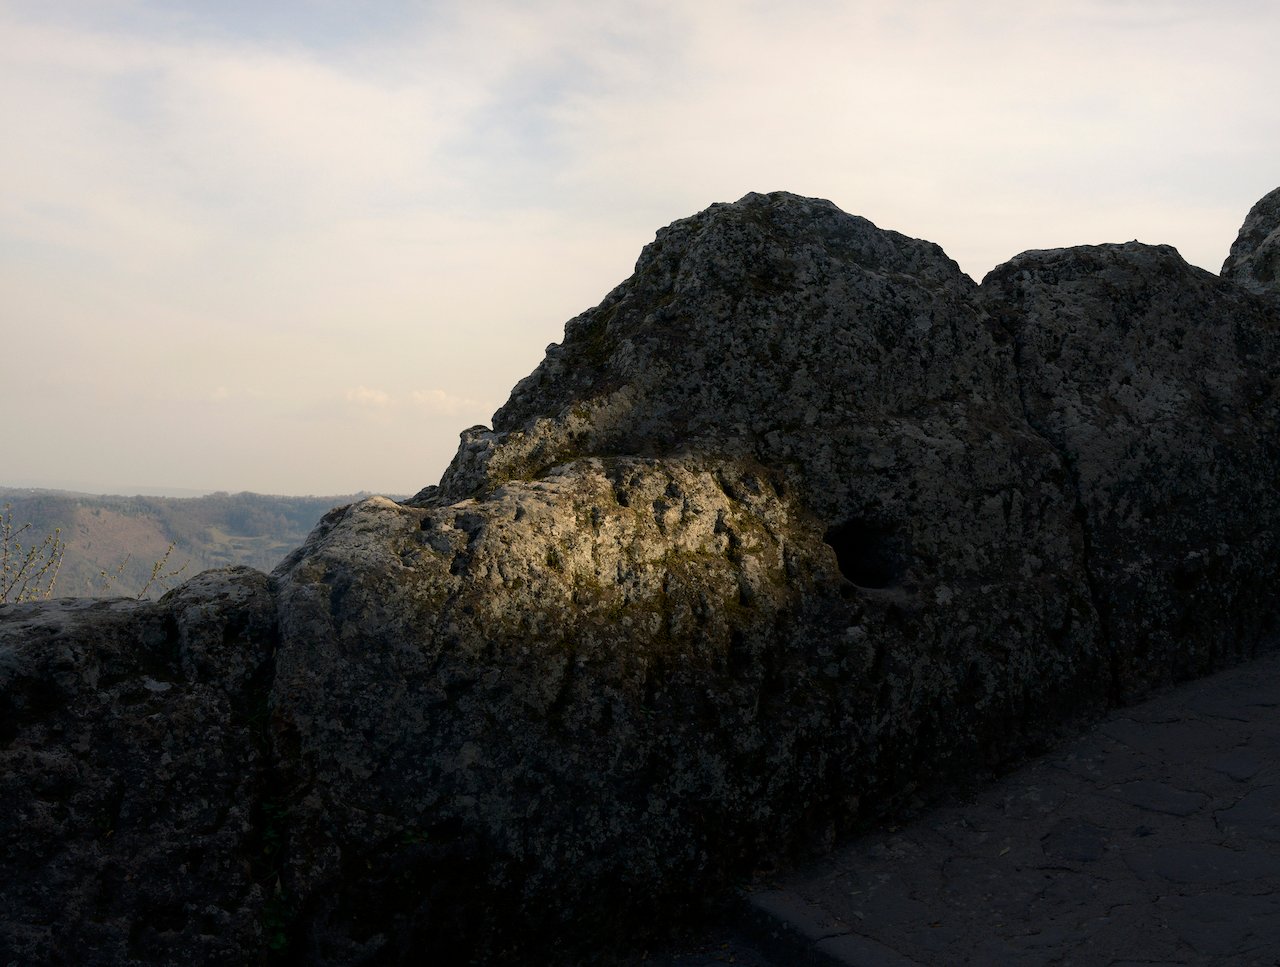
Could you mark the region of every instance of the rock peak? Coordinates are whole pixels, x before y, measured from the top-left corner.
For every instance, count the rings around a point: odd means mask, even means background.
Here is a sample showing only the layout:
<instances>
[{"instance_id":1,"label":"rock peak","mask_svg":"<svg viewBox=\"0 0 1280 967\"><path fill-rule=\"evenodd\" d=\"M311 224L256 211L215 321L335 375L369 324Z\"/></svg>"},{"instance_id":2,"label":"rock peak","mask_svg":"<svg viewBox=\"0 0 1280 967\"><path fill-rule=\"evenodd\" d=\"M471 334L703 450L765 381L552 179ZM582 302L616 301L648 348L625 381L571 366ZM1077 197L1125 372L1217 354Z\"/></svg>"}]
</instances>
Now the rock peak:
<instances>
[{"instance_id":1,"label":"rock peak","mask_svg":"<svg viewBox=\"0 0 1280 967\"><path fill-rule=\"evenodd\" d=\"M887 377L901 362L929 368L933 375L926 394L962 394L970 373L957 371L955 361L977 351L996 358L1001 336L983 322L973 300L974 284L937 245L878 227L823 200L776 192L748 194L735 203L719 203L663 228L641 254L633 274L594 308L567 322L563 342L550 346L544 360L495 414L492 432L470 430L433 499L456 500L538 466L549 466L583 454L669 454L689 449L773 461L788 429L804 426L816 434L828 434L869 412L930 405ZM932 332L936 319L953 319L944 338Z\"/></svg>"},{"instance_id":2,"label":"rock peak","mask_svg":"<svg viewBox=\"0 0 1280 967\"><path fill-rule=\"evenodd\" d=\"M1280 186L1259 200L1248 213L1221 271L1221 275L1238 283L1253 292L1280 294Z\"/></svg>"}]
</instances>

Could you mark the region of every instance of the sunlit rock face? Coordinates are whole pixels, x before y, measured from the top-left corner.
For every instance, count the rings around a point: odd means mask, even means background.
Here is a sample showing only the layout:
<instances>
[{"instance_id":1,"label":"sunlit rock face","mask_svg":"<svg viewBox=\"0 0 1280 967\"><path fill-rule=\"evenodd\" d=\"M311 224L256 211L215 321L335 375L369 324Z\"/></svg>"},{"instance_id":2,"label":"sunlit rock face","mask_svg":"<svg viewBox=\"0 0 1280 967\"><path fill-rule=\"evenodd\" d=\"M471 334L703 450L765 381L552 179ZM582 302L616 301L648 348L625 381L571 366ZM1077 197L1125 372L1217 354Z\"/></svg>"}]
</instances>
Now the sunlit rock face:
<instances>
[{"instance_id":1,"label":"sunlit rock face","mask_svg":"<svg viewBox=\"0 0 1280 967\"><path fill-rule=\"evenodd\" d=\"M443 480L402 505L377 497L331 513L272 577L270 627L226 637L227 646L267 655L249 690L246 747L262 751L239 765L211 757L207 780L248 811L222 855L244 857L242 880L228 879L224 933L248 955L270 945L303 963L470 962L564 961L621 945L769 858L809 847L954 775L1003 761L1049 736L1065 721L1249 654L1275 634L1278 315L1275 300L1185 265L1172 249L1133 244L1023 253L976 285L935 245L882 230L823 201L776 192L716 206L658 232L627 281L574 321L488 426L470 429ZM204 879L174 876L173 943L200 936ZM61 740L34 710L5 735L22 756L53 754ZM28 605L66 641L87 640L93 623ZM115 620L112 649L151 633L143 616ZM183 665L156 709L180 709L192 681ZM13 810L39 810L57 793L11 787ZM66 916L70 938L101 935L83 903ZM0 631L15 656L29 647L12 611ZM161 814L162 844L183 838L193 821ZM72 683L92 674L86 659L73 657L59 674ZM209 574L201 586L243 585L244 576ZM46 915L26 893L21 922ZM182 641L181 626L161 623L165 641Z\"/></svg>"}]
</instances>

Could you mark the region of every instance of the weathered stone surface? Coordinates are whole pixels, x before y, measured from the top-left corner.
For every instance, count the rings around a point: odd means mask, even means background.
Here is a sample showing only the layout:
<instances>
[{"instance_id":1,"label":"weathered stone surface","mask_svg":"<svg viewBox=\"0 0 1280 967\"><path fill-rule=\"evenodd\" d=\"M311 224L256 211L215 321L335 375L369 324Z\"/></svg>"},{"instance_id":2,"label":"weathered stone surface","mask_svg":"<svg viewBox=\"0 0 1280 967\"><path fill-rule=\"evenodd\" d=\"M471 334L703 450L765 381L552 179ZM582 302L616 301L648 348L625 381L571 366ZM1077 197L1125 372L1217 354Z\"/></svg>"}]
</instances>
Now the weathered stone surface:
<instances>
[{"instance_id":1,"label":"weathered stone surface","mask_svg":"<svg viewBox=\"0 0 1280 967\"><path fill-rule=\"evenodd\" d=\"M1221 275L1256 293L1280 294L1280 188L1276 188L1258 201L1249 212L1222 268Z\"/></svg>"},{"instance_id":2,"label":"weathered stone surface","mask_svg":"<svg viewBox=\"0 0 1280 967\"><path fill-rule=\"evenodd\" d=\"M981 289L990 309L1014 332L1027 419L1066 458L1083 518L1091 585L1113 655L1112 672L1120 699L1204 672L1274 634L1280 504L1275 485L1280 464L1279 317L1275 306L1184 262L1173 248L1130 243L1024 253L989 273Z\"/></svg>"},{"instance_id":3,"label":"weathered stone surface","mask_svg":"<svg viewBox=\"0 0 1280 967\"><path fill-rule=\"evenodd\" d=\"M1103 704L1107 680L1068 477L1057 453L1023 421L1010 336L983 313L975 287L936 246L884 232L825 203L778 193L720 206L668 228L642 255L634 277L580 319L496 417L497 430L471 429L441 488L421 495L418 509L368 501L335 520L279 572L283 637L275 695L308 769L334 793L294 817L307 875L342 878L340 857L353 854L382 871L386 837L409 834L424 839L418 881L438 880L440 829L468 829L467 851L488 857L494 884L519 883L518 904L554 930L554 918L639 921L658 899L720 880L759 853L856 814L859 799L875 801L985 756L998 758L1073 709ZM358 894L389 897L362 910L361 936L401 931L392 883L360 883ZM354 913L340 904L311 927L340 961L359 939L332 936ZM344 709L344 720L315 721L319 701ZM346 802L356 815L334 825Z\"/></svg>"},{"instance_id":4,"label":"weathered stone surface","mask_svg":"<svg viewBox=\"0 0 1280 967\"><path fill-rule=\"evenodd\" d=\"M531 482L510 481L486 497L434 510L404 507L377 498L357 504L323 527L280 573L282 636L275 689L276 716L296 764L297 806L290 817L294 894L326 898L305 913L308 959L345 963L372 937L406 957L426 941L457 954L474 943L499 960L514 939L552 941L572 919L609 935L629 902L649 910L671 881L704 881L722 869L729 843L779 829L779 802L802 803L826 795L808 763L820 756L822 695L839 679L857 680L875 659L869 647L831 649L824 674L787 647L804 601L798 588L839 576L811 574L821 540L797 526L768 484L751 469L624 459L587 460ZM416 892L406 909L405 883Z\"/></svg>"},{"instance_id":5,"label":"weathered stone surface","mask_svg":"<svg viewBox=\"0 0 1280 967\"><path fill-rule=\"evenodd\" d=\"M89 614L81 604L7 612L13 667L5 708L33 708L5 732L6 750L52 749L82 772L91 746L59 743L57 708L26 698L57 670L39 658L54 640L76 645L74 682L91 683L102 653L141 663L127 674L173 684L150 719L107 694L101 741L162 776L160 754L129 736L172 719L189 760L190 800L220 802L217 859L207 867L169 863L169 938L137 944L152 900L127 893L106 923L103 962L162 960L180 948L209 959L256 956L272 940L304 963L413 962L429 949L439 962L553 961L616 943L712 891L765 855L822 844L834 830L964 769L1005 759L1073 717L1249 653L1274 632L1277 315L1274 301L1185 266L1172 250L1130 244L1022 254L976 287L937 246L885 231L820 201L776 192L714 207L660 231L627 281L575 321L487 427L471 427L443 480L403 505L377 497L331 513L272 578L207 575L155 607ZM98 875L90 825L80 818L63 854L51 826L23 870L49 865L48 886L19 893L14 922L31 953L54 941L40 931ZM173 654L184 635L222 642L223 677L155 676L146 655ZM227 914L216 949L185 906L195 896ZM158 856L175 837L214 834L164 818ZM140 802L174 801L154 777L136 785ZM208 731L206 763L198 755L188 718Z\"/></svg>"},{"instance_id":6,"label":"weathered stone surface","mask_svg":"<svg viewBox=\"0 0 1280 967\"><path fill-rule=\"evenodd\" d=\"M243 568L203 573L156 604L121 600L82 599L0 606L0 964L246 963L246 952L265 950L270 942L270 899L276 883L265 816L267 762L264 729L275 618L267 576Z\"/></svg>"}]
</instances>

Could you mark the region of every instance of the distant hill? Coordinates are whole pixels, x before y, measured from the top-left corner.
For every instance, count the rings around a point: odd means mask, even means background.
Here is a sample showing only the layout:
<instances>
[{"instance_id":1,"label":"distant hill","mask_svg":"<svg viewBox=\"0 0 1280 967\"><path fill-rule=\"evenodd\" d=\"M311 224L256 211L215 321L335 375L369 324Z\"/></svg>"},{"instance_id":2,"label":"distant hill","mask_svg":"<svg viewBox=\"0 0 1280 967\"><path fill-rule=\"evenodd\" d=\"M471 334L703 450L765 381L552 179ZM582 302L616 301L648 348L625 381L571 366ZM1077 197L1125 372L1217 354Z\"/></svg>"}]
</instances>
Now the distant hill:
<instances>
[{"instance_id":1,"label":"distant hill","mask_svg":"<svg viewBox=\"0 0 1280 967\"><path fill-rule=\"evenodd\" d=\"M26 547L58 528L67 548L54 590L55 596L136 596L152 575L153 566L163 559L171 543L174 547L163 567L166 575L181 571L177 577L149 588L147 596L156 596L185 579L206 569L242 563L269 572L286 554L301 544L324 512L369 494L294 497L222 492L191 498L103 496L62 491L0 487L0 506L10 504L14 527L32 524L21 540Z\"/></svg>"}]
</instances>

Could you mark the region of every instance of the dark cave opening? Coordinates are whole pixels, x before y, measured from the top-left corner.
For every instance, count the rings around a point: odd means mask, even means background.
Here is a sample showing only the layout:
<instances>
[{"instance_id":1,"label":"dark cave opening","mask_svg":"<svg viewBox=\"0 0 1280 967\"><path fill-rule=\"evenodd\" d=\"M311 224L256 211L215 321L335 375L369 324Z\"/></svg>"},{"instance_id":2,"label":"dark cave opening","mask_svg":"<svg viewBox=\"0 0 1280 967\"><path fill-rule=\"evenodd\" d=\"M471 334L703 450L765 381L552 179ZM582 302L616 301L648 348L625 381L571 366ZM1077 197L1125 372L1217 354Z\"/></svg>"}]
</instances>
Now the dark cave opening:
<instances>
[{"instance_id":1,"label":"dark cave opening","mask_svg":"<svg viewBox=\"0 0 1280 967\"><path fill-rule=\"evenodd\" d=\"M869 589L883 589L897 584L905 568L901 544L894 530L884 525L859 519L853 519L827 529L823 540L835 550L838 566L844 577L856 586Z\"/></svg>"}]
</instances>

